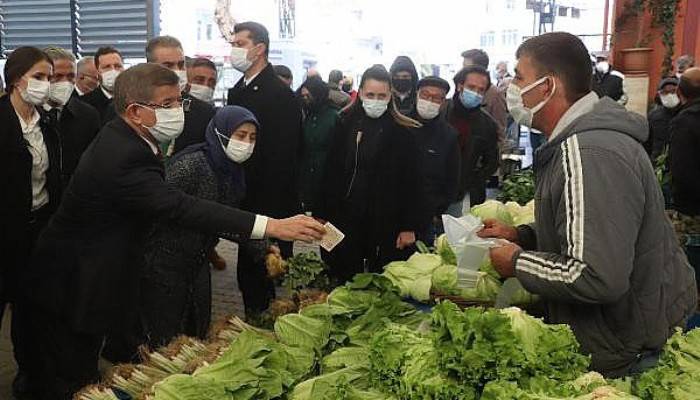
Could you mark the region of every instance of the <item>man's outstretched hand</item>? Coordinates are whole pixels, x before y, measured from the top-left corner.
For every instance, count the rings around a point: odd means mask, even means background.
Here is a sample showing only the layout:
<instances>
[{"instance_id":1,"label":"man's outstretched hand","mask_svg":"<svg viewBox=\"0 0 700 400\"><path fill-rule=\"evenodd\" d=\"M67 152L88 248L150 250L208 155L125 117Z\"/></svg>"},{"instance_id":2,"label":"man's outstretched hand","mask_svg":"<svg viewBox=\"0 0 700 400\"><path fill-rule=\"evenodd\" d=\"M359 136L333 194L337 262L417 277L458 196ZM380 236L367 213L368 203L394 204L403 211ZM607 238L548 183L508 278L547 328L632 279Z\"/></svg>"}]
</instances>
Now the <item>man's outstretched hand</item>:
<instances>
[{"instance_id":1,"label":"man's outstretched hand","mask_svg":"<svg viewBox=\"0 0 700 400\"><path fill-rule=\"evenodd\" d=\"M320 240L327 231L322 224L310 217L302 215L298 215L293 217L284 219L277 219L269 218L267 224L265 236L270 238L274 238L286 241L291 241L298 240L306 242L310 242Z\"/></svg>"}]
</instances>

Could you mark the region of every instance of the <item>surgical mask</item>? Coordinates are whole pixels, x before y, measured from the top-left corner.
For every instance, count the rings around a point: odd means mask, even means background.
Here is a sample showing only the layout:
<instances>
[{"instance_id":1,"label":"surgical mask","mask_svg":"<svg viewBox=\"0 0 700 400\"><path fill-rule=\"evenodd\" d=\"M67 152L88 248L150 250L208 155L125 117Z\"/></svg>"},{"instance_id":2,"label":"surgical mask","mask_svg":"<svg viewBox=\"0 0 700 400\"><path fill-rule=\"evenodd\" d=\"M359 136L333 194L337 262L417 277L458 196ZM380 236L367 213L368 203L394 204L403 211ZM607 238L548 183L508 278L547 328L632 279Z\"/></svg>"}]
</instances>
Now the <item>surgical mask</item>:
<instances>
[{"instance_id":1,"label":"surgical mask","mask_svg":"<svg viewBox=\"0 0 700 400\"><path fill-rule=\"evenodd\" d=\"M245 73L253 65L252 61L248 59L248 50L244 48L233 47L231 51L230 57L230 61L233 67L240 72Z\"/></svg>"},{"instance_id":2,"label":"surgical mask","mask_svg":"<svg viewBox=\"0 0 700 400\"><path fill-rule=\"evenodd\" d=\"M363 108L368 117L375 119L380 117L387 111L389 100L367 99L362 99Z\"/></svg>"},{"instance_id":3,"label":"surgical mask","mask_svg":"<svg viewBox=\"0 0 700 400\"><path fill-rule=\"evenodd\" d=\"M219 136L219 140L226 155L231 161L238 163L242 163L246 161L251 157L255 147L254 143L250 143L227 137L223 135L215 127L215 133ZM227 146L224 146L223 143L222 138L225 138L229 140Z\"/></svg>"},{"instance_id":4,"label":"surgical mask","mask_svg":"<svg viewBox=\"0 0 700 400\"><path fill-rule=\"evenodd\" d=\"M156 117L156 123L153 127L142 126L148 130L159 143L167 143L177 138L182 132L184 127L185 117L184 110L182 106L174 108L159 108L153 109ZM150 107L139 105L146 108L150 108Z\"/></svg>"},{"instance_id":5,"label":"surgical mask","mask_svg":"<svg viewBox=\"0 0 700 400\"><path fill-rule=\"evenodd\" d=\"M187 86L188 82L188 80L187 71L183 70L176 70L178 71L174 71L177 75L179 79L179 83L178 81L180 92L184 92Z\"/></svg>"},{"instance_id":6,"label":"surgical mask","mask_svg":"<svg viewBox=\"0 0 700 400\"><path fill-rule=\"evenodd\" d=\"M524 102L522 96L547 80L548 76L545 76L522 89L514 83L510 83L507 89L506 98L507 107L510 114L516 122L527 127L532 127L532 122L535 114L541 110L544 107L554 94L556 90L556 83L554 83L554 87L551 94L545 99L531 109L524 106Z\"/></svg>"},{"instance_id":7,"label":"surgical mask","mask_svg":"<svg viewBox=\"0 0 700 400\"><path fill-rule=\"evenodd\" d=\"M194 97L204 102L211 103L214 95L214 89L204 85L195 84L191 84L189 94Z\"/></svg>"},{"instance_id":8,"label":"surgical mask","mask_svg":"<svg viewBox=\"0 0 700 400\"><path fill-rule=\"evenodd\" d=\"M440 111L440 105L424 99L418 98L417 101L416 106L418 114L422 119L427 120L431 120L435 118L439 115Z\"/></svg>"},{"instance_id":9,"label":"surgical mask","mask_svg":"<svg viewBox=\"0 0 700 400\"><path fill-rule=\"evenodd\" d=\"M609 63L605 61L601 61L596 64L596 69L599 73L604 74L608 72L610 67Z\"/></svg>"},{"instance_id":10,"label":"surgical mask","mask_svg":"<svg viewBox=\"0 0 700 400\"><path fill-rule=\"evenodd\" d=\"M25 102L38 106L44 104L49 97L50 85L49 81L38 80L30 77L27 81L27 85L26 89L20 89L20 93L21 97Z\"/></svg>"},{"instance_id":11,"label":"surgical mask","mask_svg":"<svg viewBox=\"0 0 700 400\"><path fill-rule=\"evenodd\" d=\"M483 96L471 90L464 88L461 93L459 98L463 106L468 109L472 109L478 107L482 104L483 100Z\"/></svg>"},{"instance_id":12,"label":"surgical mask","mask_svg":"<svg viewBox=\"0 0 700 400\"><path fill-rule=\"evenodd\" d=\"M393 78L392 80L392 84L395 90L400 93L406 93L410 91L412 86L412 79L400 78Z\"/></svg>"},{"instance_id":13,"label":"surgical mask","mask_svg":"<svg viewBox=\"0 0 700 400\"><path fill-rule=\"evenodd\" d=\"M60 106L64 106L69 100L73 92L75 87L73 83L68 81L63 81L50 84L49 99L54 102L60 105Z\"/></svg>"},{"instance_id":14,"label":"surgical mask","mask_svg":"<svg viewBox=\"0 0 700 400\"><path fill-rule=\"evenodd\" d=\"M675 74L676 78L680 80L682 76L682 73L678 72Z\"/></svg>"},{"instance_id":15,"label":"surgical mask","mask_svg":"<svg viewBox=\"0 0 700 400\"><path fill-rule=\"evenodd\" d=\"M116 79L122 71L112 69L101 74L102 80L102 85L105 89L109 91L113 91Z\"/></svg>"},{"instance_id":16,"label":"surgical mask","mask_svg":"<svg viewBox=\"0 0 700 400\"><path fill-rule=\"evenodd\" d=\"M680 104L680 100L677 94L673 93L669 93L669 94L660 95L660 100L663 106L670 109L677 107Z\"/></svg>"}]
</instances>

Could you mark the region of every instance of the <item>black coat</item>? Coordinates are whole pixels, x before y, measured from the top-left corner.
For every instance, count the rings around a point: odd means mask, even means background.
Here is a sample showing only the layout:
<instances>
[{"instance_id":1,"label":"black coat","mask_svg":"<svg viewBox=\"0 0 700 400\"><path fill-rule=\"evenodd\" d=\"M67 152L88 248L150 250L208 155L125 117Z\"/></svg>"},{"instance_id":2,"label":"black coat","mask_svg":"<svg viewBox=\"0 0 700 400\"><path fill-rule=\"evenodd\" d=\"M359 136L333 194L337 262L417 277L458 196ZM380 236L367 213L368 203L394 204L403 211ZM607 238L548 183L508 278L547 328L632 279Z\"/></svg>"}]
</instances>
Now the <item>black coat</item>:
<instances>
[{"instance_id":1,"label":"black coat","mask_svg":"<svg viewBox=\"0 0 700 400\"><path fill-rule=\"evenodd\" d=\"M372 120L366 117L363 110L359 109L351 116L343 116L334 133L333 141L328 155L323 200L317 212L320 217L331 222L347 235L345 240L327 257L335 276L342 280L349 279L354 273L361 272L363 259L367 259L369 270L378 271L387 262L402 258L402 254L394 248L399 232L408 231L418 232L425 228L426 210L421 175L418 168L418 149L414 137L407 128L398 125L388 112L378 120ZM358 144L358 131L363 133ZM359 162L355 163L357 154Z\"/></svg>"},{"instance_id":2,"label":"black coat","mask_svg":"<svg viewBox=\"0 0 700 400\"><path fill-rule=\"evenodd\" d=\"M653 160L655 160L663 153L666 146L668 145L670 137L670 124L672 119L678 111L678 108L669 109L661 105L656 105L652 111L648 114L649 132L649 137L645 145L645 147Z\"/></svg>"},{"instance_id":3,"label":"black coat","mask_svg":"<svg viewBox=\"0 0 700 400\"><path fill-rule=\"evenodd\" d=\"M278 218L288 217L299 212L301 208L297 184L297 175L302 139L302 113L301 108L292 91L275 74L270 63L247 87L243 77L228 93L228 105L235 105L247 108L257 117L261 127L251 159L245 163L245 170L247 189L246 197L243 203L244 209Z\"/></svg>"},{"instance_id":4,"label":"black coat","mask_svg":"<svg viewBox=\"0 0 700 400\"><path fill-rule=\"evenodd\" d=\"M472 198L472 203L476 204L483 199L486 183L497 169L499 164L498 155L498 129L495 120L479 108L469 110L463 107L458 99L454 98L447 107L447 121L458 131L461 160L461 167L459 191L459 199L469 192L477 199Z\"/></svg>"},{"instance_id":5,"label":"black coat","mask_svg":"<svg viewBox=\"0 0 700 400\"><path fill-rule=\"evenodd\" d=\"M101 128L100 117L95 108L82 101L74 94L63 108L57 122L53 114L42 109L43 116L51 123L58 135L61 151L61 183L63 188L65 188L77 166L83 153L95 137Z\"/></svg>"},{"instance_id":6,"label":"black coat","mask_svg":"<svg viewBox=\"0 0 700 400\"><path fill-rule=\"evenodd\" d=\"M33 289L28 299L70 325L75 331L100 334L123 325L126 317L134 315L145 236L154 221L177 223L184 227L210 233L251 235L255 215L191 196L169 186L164 180L163 164L143 139L119 117L106 125L86 151L64 195L62 203L37 243L28 285Z\"/></svg>"},{"instance_id":7,"label":"black coat","mask_svg":"<svg viewBox=\"0 0 700 400\"><path fill-rule=\"evenodd\" d=\"M429 121L422 120L415 112L411 117L421 122L424 126L412 130L415 136L420 154L420 169L423 174L423 180L426 193L427 206L431 217L439 216L445 212L450 204L458 200L460 169L460 149L458 143L458 133L441 115Z\"/></svg>"},{"instance_id":8,"label":"black coat","mask_svg":"<svg viewBox=\"0 0 700 400\"><path fill-rule=\"evenodd\" d=\"M700 98L683 106L678 114L671 122L670 155L671 183L674 209L684 214L692 216L700 216L700 167L700 126Z\"/></svg>"},{"instance_id":9,"label":"black coat","mask_svg":"<svg viewBox=\"0 0 700 400\"><path fill-rule=\"evenodd\" d=\"M201 143L205 141L205 134L208 124L216 113L216 109L210 104L195 98L189 95L183 97L190 100L190 105L185 111L185 123L182 134L175 140L174 154L193 144Z\"/></svg>"},{"instance_id":10,"label":"black coat","mask_svg":"<svg viewBox=\"0 0 700 400\"><path fill-rule=\"evenodd\" d=\"M117 116L114 107L112 99L108 99L99 85L96 89L85 95L80 97L80 100L90 105L96 109L100 116L101 126L105 125Z\"/></svg>"},{"instance_id":11,"label":"black coat","mask_svg":"<svg viewBox=\"0 0 700 400\"><path fill-rule=\"evenodd\" d=\"M30 250L27 246L24 233L31 218L32 198L32 158L22 131L20 122L15 110L10 101L10 94L0 97L0 194L0 254L2 258L0 262L0 303L3 299L3 281L11 281L8 283L15 286L18 270L23 268ZM40 123L49 158L49 168L46 175L49 198L49 210L55 209L61 198L59 147L56 132L42 119Z\"/></svg>"},{"instance_id":12,"label":"black coat","mask_svg":"<svg viewBox=\"0 0 700 400\"><path fill-rule=\"evenodd\" d=\"M597 72L593 75L592 83L592 87L595 92L601 98L606 96L611 98L616 101L620 100L624 93L623 88L623 78L616 73L611 71L605 74L601 74Z\"/></svg>"}]
</instances>

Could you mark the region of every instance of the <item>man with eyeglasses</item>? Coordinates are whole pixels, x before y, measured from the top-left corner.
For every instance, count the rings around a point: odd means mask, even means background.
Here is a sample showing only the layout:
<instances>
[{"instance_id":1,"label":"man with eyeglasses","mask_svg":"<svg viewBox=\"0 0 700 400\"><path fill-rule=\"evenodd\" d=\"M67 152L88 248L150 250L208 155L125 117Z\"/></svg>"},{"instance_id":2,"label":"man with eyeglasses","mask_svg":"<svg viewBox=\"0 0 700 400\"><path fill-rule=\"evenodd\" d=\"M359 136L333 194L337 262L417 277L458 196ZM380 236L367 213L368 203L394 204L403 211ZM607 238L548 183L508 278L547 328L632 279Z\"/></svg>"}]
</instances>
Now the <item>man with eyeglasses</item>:
<instances>
[{"instance_id":1,"label":"man with eyeglasses","mask_svg":"<svg viewBox=\"0 0 700 400\"><path fill-rule=\"evenodd\" d=\"M78 96L83 96L88 94L97 88L99 84L99 79L97 70L94 61L94 57L88 56L80 59L77 63L77 73L75 81L75 89Z\"/></svg>"},{"instance_id":2,"label":"man with eyeglasses","mask_svg":"<svg viewBox=\"0 0 700 400\"><path fill-rule=\"evenodd\" d=\"M33 289L25 298L31 328L30 343L33 386L44 392L40 399L69 400L77 390L98 380L98 358L104 334L130 328L123 323L135 311L145 237L154 221L173 222L183 227L231 238L297 240L308 241L319 240L326 230L312 218L301 216L280 220L250 213L188 195L166 184L159 144L177 138L185 124L178 75L158 64L140 64L122 73L117 79L114 94L114 104L118 117L106 125L84 154L65 193L62 203L39 240L34 253L34 261L27 272L27 285Z\"/></svg>"},{"instance_id":3,"label":"man with eyeglasses","mask_svg":"<svg viewBox=\"0 0 700 400\"><path fill-rule=\"evenodd\" d=\"M413 129L420 152L420 168L423 174L423 187L426 192L427 208L430 212L426 217L426 228L417 234L417 239L425 243L433 243L436 235L442 232L441 215L445 213L450 204L457 200L459 181L459 171L460 157L457 139L459 134L445 119L441 112L446 102L446 96L450 89L449 83L443 79L435 76L430 76L422 79L417 83L418 90L414 108L410 116L422 123L422 127Z\"/></svg>"}]
</instances>

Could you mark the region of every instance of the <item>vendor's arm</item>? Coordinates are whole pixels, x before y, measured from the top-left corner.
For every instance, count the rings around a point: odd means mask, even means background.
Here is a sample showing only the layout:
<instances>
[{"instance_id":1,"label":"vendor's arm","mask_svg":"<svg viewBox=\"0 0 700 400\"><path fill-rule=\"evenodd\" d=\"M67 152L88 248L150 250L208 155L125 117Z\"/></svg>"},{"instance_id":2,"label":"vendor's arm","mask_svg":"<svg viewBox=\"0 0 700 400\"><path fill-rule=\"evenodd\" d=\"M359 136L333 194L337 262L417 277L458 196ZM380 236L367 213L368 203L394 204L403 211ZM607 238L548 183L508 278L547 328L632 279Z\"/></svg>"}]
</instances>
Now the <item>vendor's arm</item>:
<instances>
[{"instance_id":1,"label":"vendor's arm","mask_svg":"<svg viewBox=\"0 0 700 400\"><path fill-rule=\"evenodd\" d=\"M553 184L564 187L553 221L538 221L538 223L555 223L560 244L560 252L520 252L513 257L515 274L528 291L556 301L571 301L597 304L614 302L629 290L632 270L635 257L635 245L642 220L645 196L642 192L643 184L633 168L610 151L603 149L580 148L575 135L563 145L561 180Z\"/></svg>"}]
</instances>

